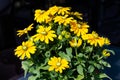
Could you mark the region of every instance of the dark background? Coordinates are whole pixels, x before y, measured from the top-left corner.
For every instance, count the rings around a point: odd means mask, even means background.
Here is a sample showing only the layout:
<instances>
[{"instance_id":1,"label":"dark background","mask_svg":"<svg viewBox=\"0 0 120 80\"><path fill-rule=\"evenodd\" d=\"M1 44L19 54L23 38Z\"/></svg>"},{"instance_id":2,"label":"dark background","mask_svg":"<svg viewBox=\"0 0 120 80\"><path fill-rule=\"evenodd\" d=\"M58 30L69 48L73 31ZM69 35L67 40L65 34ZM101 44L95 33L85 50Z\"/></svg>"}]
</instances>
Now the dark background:
<instances>
[{"instance_id":1,"label":"dark background","mask_svg":"<svg viewBox=\"0 0 120 80\"><path fill-rule=\"evenodd\" d=\"M114 80L120 80L120 56L120 0L0 0L0 80L17 80L18 77L22 76L23 72L23 71L21 68L21 63L19 59L15 56L14 55L14 49L21 43L23 39L22 36L20 39L17 35L16 37L16 31L20 29L23 29L33 22L33 10L38 8L47 10L48 8L49 7L54 5L72 7L73 12L74 11L78 11L82 13L83 13L84 21L87 21L90 26L91 26L91 30L94 30L101 35L107 37L111 40L111 47L108 48L115 50L116 54L115 56L112 56L107 60L111 63L112 67L111 69L106 69L106 73L108 73L113 79Z\"/></svg>"}]
</instances>

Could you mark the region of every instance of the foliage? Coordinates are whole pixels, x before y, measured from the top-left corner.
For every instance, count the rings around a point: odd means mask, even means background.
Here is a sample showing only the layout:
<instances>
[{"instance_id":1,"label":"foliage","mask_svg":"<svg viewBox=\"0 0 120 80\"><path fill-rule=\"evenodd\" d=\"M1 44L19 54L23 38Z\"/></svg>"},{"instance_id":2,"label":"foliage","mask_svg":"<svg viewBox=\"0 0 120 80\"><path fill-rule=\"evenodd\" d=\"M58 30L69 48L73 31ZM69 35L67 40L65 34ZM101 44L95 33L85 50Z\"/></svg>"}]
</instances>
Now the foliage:
<instances>
[{"instance_id":1,"label":"foliage","mask_svg":"<svg viewBox=\"0 0 120 80\"><path fill-rule=\"evenodd\" d=\"M20 37L25 34L26 34L25 41L21 42L23 43L15 49L15 55L21 59L22 61L22 67L25 72L25 76L28 72L29 73L31 74L28 80L101 80L105 78L107 78L111 80L111 78L104 73L105 66L106 67L111 67L111 66L106 60L110 55L112 52L114 55L114 51L107 49L104 47L110 45L110 42L108 38L100 36L94 31L90 31L90 27L87 22L83 22L82 14L78 12L72 12L70 7L52 6L54 7L51 7L47 10L43 10L39 9L35 10L34 19L35 22L33 23L23 30L17 30L18 34L16 34ZM37 30L34 32L36 33L31 33L29 32L33 29Z\"/></svg>"}]
</instances>

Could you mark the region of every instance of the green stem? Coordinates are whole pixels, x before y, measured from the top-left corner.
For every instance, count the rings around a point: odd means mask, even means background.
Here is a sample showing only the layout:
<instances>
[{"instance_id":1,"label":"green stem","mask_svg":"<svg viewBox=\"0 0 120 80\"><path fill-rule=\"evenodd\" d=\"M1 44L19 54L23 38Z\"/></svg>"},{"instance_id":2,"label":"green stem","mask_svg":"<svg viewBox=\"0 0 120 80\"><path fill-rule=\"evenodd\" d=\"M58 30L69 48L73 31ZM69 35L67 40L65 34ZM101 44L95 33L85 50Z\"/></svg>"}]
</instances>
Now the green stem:
<instances>
[{"instance_id":1,"label":"green stem","mask_svg":"<svg viewBox=\"0 0 120 80\"><path fill-rule=\"evenodd\" d=\"M28 33L27 32L27 37L29 40L30 37Z\"/></svg>"},{"instance_id":2,"label":"green stem","mask_svg":"<svg viewBox=\"0 0 120 80\"><path fill-rule=\"evenodd\" d=\"M75 53L77 57L78 55L77 48L75 46Z\"/></svg>"},{"instance_id":3,"label":"green stem","mask_svg":"<svg viewBox=\"0 0 120 80\"><path fill-rule=\"evenodd\" d=\"M98 60L99 60L103 58L103 56L102 56L97 59Z\"/></svg>"}]
</instances>

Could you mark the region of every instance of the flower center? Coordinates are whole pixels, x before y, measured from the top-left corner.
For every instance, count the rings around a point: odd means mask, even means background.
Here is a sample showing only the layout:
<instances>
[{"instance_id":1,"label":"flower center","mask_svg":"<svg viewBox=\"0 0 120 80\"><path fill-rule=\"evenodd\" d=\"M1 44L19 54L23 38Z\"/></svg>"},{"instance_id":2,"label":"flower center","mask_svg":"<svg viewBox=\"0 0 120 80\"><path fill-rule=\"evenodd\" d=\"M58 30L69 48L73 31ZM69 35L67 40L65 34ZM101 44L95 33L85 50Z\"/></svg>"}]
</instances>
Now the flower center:
<instances>
[{"instance_id":1,"label":"flower center","mask_svg":"<svg viewBox=\"0 0 120 80\"><path fill-rule=\"evenodd\" d=\"M46 35L47 33L48 32L45 31L41 32L41 34Z\"/></svg>"},{"instance_id":2,"label":"flower center","mask_svg":"<svg viewBox=\"0 0 120 80\"><path fill-rule=\"evenodd\" d=\"M27 50L27 46L23 46L23 48L22 46L23 50L27 51L25 50Z\"/></svg>"},{"instance_id":3,"label":"flower center","mask_svg":"<svg viewBox=\"0 0 120 80\"><path fill-rule=\"evenodd\" d=\"M59 62L58 61L56 65L59 66L62 64Z\"/></svg>"},{"instance_id":4,"label":"flower center","mask_svg":"<svg viewBox=\"0 0 120 80\"><path fill-rule=\"evenodd\" d=\"M81 26L82 25L78 24L78 28L81 28Z\"/></svg>"}]
</instances>

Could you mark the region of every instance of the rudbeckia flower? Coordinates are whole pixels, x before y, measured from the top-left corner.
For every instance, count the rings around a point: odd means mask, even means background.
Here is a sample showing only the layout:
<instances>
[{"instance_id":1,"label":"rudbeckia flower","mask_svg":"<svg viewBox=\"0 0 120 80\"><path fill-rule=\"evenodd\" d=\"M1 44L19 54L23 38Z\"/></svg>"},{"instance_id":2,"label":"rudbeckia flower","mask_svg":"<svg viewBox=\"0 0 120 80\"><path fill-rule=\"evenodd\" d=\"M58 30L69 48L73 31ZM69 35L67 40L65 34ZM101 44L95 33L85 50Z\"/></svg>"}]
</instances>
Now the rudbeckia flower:
<instances>
[{"instance_id":1,"label":"rudbeckia flower","mask_svg":"<svg viewBox=\"0 0 120 80\"><path fill-rule=\"evenodd\" d=\"M105 48L102 52L102 55L105 57L109 57L110 55L110 54Z\"/></svg>"},{"instance_id":2,"label":"rudbeckia flower","mask_svg":"<svg viewBox=\"0 0 120 80\"><path fill-rule=\"evenodd\" d=\"M56 16L54 19L55 24L57 21L59 25L63 24L63 25L67 26L66 25L70 23L73 19L72 17L68 17L68 15L64 15L66 16Z\"/></svg>"},{"instance_id":3,"label":"rudbeckia flower","mask_svg":"<svg viewBox=\"0 0 120 80\"><path fill-rule=\"evenodd\" d=\"M33 36L31 37L35 40L33 41L38 41L39 40L43 42L43 41L47 44L48 44L50 39L50 41L54 41L53 37L54 38L58 36L56 35L54 30L51 30L51 26L48 27L40 26L39 27L37 30L37 34L36 34Z\"/></svg>"},{"instance_id":4,"label":"rudbeckia flower","mask_svg":"<svg viewBox=\"0 0 120 80\"><path fill-rule=\"evenodd\" d=\"M34 54L36 50L36 47L32 41L25 41L27 42L22 42L22 45L18 46L14 51L15 51L15 55L18 55L16 56L21 58L19 59L31 58L31 55L29 54Z\"/></svg>"},{"instance_id":5,"label":"rudbeckia flower","mask_svg":"<svg viewBox=\"0 0 120 80\"><path fill-rule=\"evenodd\" d=\"M77 47L81 46L82 42L82 40L80 39L77 40L75 37L73 40L69 41L71 47Z\"/></svg>"},{"instance_id":6,"label":"rudbeckia flower","mask_svg":"<svg viewBox=\"0 0 120 80\"><path fill-rule=\"evenodd\" d=\"M73 32L75 33L73 34L77 34L75 35L80 36L84 34L88 33L89 24L88 26L87 23L77 23L75 20L70 23L71 27L70 31Z\"/></svg>"},{"instance_id":7,"label":"rudbeckia flower","mask_svg":"<svg viewBox=\"0 0 120 80\"><path fill-rule=\"evenodd\" d=\"M50 65L49 70L49 71L56 70L54 71L62 73L64 69L65 70L67 68L69 68L68 61L65 59L63 59L59 57L57 58L58 57L53 57L48 61L48 65Z\"/></svg>"},{"instance_id":8,"label":"rudbeckia flower","mask_svg":"<svg viewBox=\"0 0 120 80\"><path fill-rule=\"evenodd\" d=\"M108 39L103 37L101 37L94 31L93 30L92 34L88 34L82 35L83 40L87 40L87 43L91 44L89 45L94 45L95 47L98 46L102 47L103 45L108 44L110 43Z\"/></svg>"},{"instance_id":9,"label":"rudbeckia flower","mask_svg":"<svg viewBox=\"0 0 120 80\"><path fill-rule=\"evenodd\" d=\"M70 12L70 7L64 7L66 8L60 7L59 12L58 10L58 14L65 15L65 14L69 14L70 13L69 10Z\"/></svg>"},{"instance_id":10,"label":"rudbeckia flower","mask_svg":"<svg viewBox=\"0 0 120 80\"><path fill-rule=\"evenodd\" d=\"M23 34L27 34L29 30L30 32L32 28L33 29L32 25L33 27L33 22L32 24L28 26L28 27L23 30L19 30L17 32L19 33L17 34L20 38Z\"/></svg>"}]
</instances>

